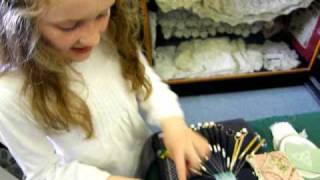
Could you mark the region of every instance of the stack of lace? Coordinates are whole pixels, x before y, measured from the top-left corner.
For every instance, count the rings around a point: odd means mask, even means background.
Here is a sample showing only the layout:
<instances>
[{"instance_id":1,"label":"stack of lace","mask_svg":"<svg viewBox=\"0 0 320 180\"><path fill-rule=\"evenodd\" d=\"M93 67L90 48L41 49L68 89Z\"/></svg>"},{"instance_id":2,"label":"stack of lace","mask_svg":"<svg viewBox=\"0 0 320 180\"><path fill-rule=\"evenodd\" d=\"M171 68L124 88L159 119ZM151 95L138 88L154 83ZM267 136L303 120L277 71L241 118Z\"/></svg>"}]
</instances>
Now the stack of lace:
<instances>
[{"instance_id":1,"label":"stack of lace","mask_svg":"<svg viewBox=\"0 0 320 180\"><path fill-rule=\"evenodd\" d=\"M263 26L266 23L260 22L256 22L252 24L240 24L233 27L226 23L220 23L216 22L209 18L201 18L196 14L195 14L190 11L183 9L177 9L179 10L174 10L167 13L159 12L157 16L158 18L158 22L161 27L162 33L165 39L170 39L171 37L184 38L206 38L209 36L214 36L218 33L233 34L238 35L243 37L247 37L251 34L255 34L262 30Z\"/></svg>"},{"instance_id":2,"label":"stack of lace","mask_svg":"<svg viewBox=\"0 0 320 180\"><path fill-rule=\"evenodd\" d=\"M306 8L311 4L313 0L155 0L156 2L163 12L167 13L167 12L181 8L189 10L203 18L209 18L217 22L223 22L229 24L233 26L240 24L246 23L251 24L258 21L271 21L276 17L280 15L284 15L288 14L297 9L302 8Z\"/></svg>"},{"instance_id":3,"label":"stack of lace","mask_svg":"<svg viewBox=\"0 0 320 180\"><path fill-rule=\"evenodd\" d=\"M202 40L199 39L183 42L178 46L157 47L155 54L155 69L162 79L165 80L182 78L203 77L225 74L248 73L263 70L261 69L274 71L279 70L287 70L297 67L300 63L298 56L295 51L293 51L284 43L275 43L268 41L262 45L253 44L251 45L246 45L243 39L231 40L228 38L217 38Z\"/></svg>"}]
</instances>

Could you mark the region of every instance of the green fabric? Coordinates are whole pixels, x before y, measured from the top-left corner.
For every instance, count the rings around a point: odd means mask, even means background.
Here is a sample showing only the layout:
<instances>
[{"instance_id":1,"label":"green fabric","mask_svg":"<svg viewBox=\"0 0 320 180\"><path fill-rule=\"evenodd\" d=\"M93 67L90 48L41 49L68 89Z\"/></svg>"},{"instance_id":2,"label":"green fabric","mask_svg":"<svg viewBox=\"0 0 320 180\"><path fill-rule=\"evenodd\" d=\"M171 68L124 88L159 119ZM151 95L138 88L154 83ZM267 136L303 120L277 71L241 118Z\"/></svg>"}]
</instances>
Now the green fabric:
<instances>
[{"instance_id":1,"label":"green fabric","mask_svg":"<svg viewBox=\"0 0 320 180\"><path fill-rule=\"evenodd\" d=\"M267 147L264 149L267 151L273 151L272 134L270 130L270 126L275 123L278 122L288 122L294 127L297 132L300 132L305 129L308 135L308 139L318 146L319 148L320 146L320 112L315 112L313 113L309 113L297 115L289 116L279 116L267 118L260 119L248 122L254 131L255 131L262 136L261 137L265 138L267 142Z\"/></svg>"},{"instance_id":2,"label":"green fabric","mask_svg":"<svg viewBox=\"0 0 320 180\"><path fill-rule=\"evenodd\" d=\"M315 112L313 113L309 113L297 115L289 116L278 116L267 118L259 119L252 121L248 121L249 125L253 128L252 129L261 135L261 137L265 138L267 142L267 145L264 150L269 151L273 151L272 134L269 128L273 124L277 122L289 122L295 128L297 132L300 132L305 129L308 135L308 139L318 146L319 148L320 146L320 112ZM155 162L153 163L149 170L147 175L146 180L158 180L159 178L159 169Z\"/></svg>"}]
</instances>

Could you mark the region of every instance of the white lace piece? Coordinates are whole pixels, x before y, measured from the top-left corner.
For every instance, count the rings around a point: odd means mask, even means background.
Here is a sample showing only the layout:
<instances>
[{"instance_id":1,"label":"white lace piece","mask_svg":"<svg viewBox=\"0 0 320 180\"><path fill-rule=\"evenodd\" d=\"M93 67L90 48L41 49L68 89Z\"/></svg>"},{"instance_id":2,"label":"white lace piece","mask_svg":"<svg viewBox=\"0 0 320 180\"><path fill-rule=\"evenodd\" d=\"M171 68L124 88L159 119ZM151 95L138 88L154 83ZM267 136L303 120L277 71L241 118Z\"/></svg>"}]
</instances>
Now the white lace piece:
<instances>
[{"instance_id":1,"label":"white lace piece","mask_svg":"<svg viewBox=\"0 0 320 180\"><path fill-rule=\"evenodd\" d=\"M287 44L283 42L279 43L271 42L272 41L268 41L262 46L257 46L253 45L248 48L254 51L263 53L263 64L264 69L271 71L289 70L294 68L300 65L299 57L297 53L293 50L291 50Z\"/></svg>"},{"instance_id":2,"label":"white lace piece","mask_svg":"<svg viewBox=\"0 0 320 180\"><path fill-rule=\"evenodd\" d=\"M217 22L224 22L233 26L244 23L252 24L253 22L260 21L272 21L275 17L288 14L297 9L301 8L305 8L309 6L313 0L155 0L156 2L163 12L167 13L167 12L181 8L185 9L190 10L195 13L204 18L207 17Z\"/></svg>"},{"instance_id":3,"label":"white lace piece","mask_svg":"<svg viewBox=\"0 0 320 180\"><path fill-rule=\"evenodd\" d=\"M262 45L246 45L242 39L235 40L231 40L228 38L215 38L203 40L198 39L181 43L178 47L173 46L161 47L157 47L155 54L155 70L160 76L164 80L183 78L200 77L204 77L216 75L243 73L250 73L262 70L263 69L272 71L279 70L288 70L296 67L301 63L298 59L298 55L284 43L276 43L268 41Z\"/></svg>"},{"instance_id":4,"label":"white lace piece","mask_svg":"<svg viewBox=\"0 0 320 180\"><path fill-rule=\"evenodd\" d=\"M247 37L251 34L255 34L262 30L265 23L261 22L256 22L250 25L248 24L241 24L234 26L230 26L229 24L216 22L209 18L200 18L198 15L186 10L182 9L178 9L167 13L158 12L158 23L161 27L162 33L165 39L169 39L173 37L180 38L201 38L205 39L209 36L214 37L217 33L232 34L238 35L243 37Z\"/></svg>"}]
</instances>

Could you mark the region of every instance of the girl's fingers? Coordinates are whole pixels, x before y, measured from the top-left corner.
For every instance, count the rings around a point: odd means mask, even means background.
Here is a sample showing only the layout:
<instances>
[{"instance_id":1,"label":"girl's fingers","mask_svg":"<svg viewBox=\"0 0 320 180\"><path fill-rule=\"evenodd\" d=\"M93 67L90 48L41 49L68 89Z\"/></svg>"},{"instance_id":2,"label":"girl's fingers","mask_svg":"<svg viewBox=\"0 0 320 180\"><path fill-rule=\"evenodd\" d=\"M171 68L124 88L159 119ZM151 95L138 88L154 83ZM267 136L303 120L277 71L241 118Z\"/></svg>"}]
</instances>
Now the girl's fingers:
<instances>
[{"instance_id":1,"label":"girl's fingers","mask_svg":"<svg viewBox=\"0 0 320 180\"><path fill-rule=\"evenodd\" d=\"M192 143L194 148L199 156L200 156L201 160L205 160L210 157L212 150L212 149L210 145L204 138L199 135L195 133L192 136Z\"/></svg>"},{"instance_id":2,"label":"girl's fingers","mask_svg":"<svg viewBox=\"0 0 320 180\"><path fill-rule=\"evenodd\" d=\"M189 168L189 169L191 173L191 174L201 176L203 175L200 170L195 169L191 168Z\"/></svg>"},{"instance_id":3,"label":"girl's fingers","mask_svg":"<svg viewBox=\"0 0 320 180\"><path fill-rule=\"evenodd\" d=\"M187 173L186 166L186 162L183 151L179 152L178 152L173 155L174 156L173 159L175 163L178 176L179 180L186 180Z\"/></svg>"},{"instance_id":4,"label":"girl's fingers","mask_svg":"<svg viewBox=\"0 0 320 180\"><path fill-rule=\"evenodd\" d=\"M194 170L200 170L201 168L201 166L202 160L200 156L194 148L195 147L191 146L188 149L187 153L186 151L186 159L190 168Z\"/></svg>"}]
</instances>

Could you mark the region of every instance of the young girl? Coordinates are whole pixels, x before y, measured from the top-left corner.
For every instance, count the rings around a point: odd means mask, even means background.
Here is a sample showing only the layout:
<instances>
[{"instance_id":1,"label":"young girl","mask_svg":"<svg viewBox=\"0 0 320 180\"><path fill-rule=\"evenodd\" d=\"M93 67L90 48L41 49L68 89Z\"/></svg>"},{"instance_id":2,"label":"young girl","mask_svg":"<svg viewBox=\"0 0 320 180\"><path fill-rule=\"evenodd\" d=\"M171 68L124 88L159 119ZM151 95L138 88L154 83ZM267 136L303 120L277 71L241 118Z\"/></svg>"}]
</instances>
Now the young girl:
<instances>
[{"instance_id":1,"label":"young girl","mask_svg":"<svg viewBox=\"0 0 320 180\"><path fill-rule=\"evenodd\" d=\"M139 1L115 0L0 0L0 60L1 64L0 93L0 141L8 147L29 180L104 180L129 179L136 176L140 153L145 142L150 134L138 111L139 105L145 112L148 122L160 126L164 136L165 143L171 158L175 161L180 179L185 179L188 172L197 173L201 166L201 162L209 152L208 142L188 129L183 119L183 114L178 104L177 98L150 68L140 50L137 39L139 33L138 10Z\"/></svg>"}]
</instances>

